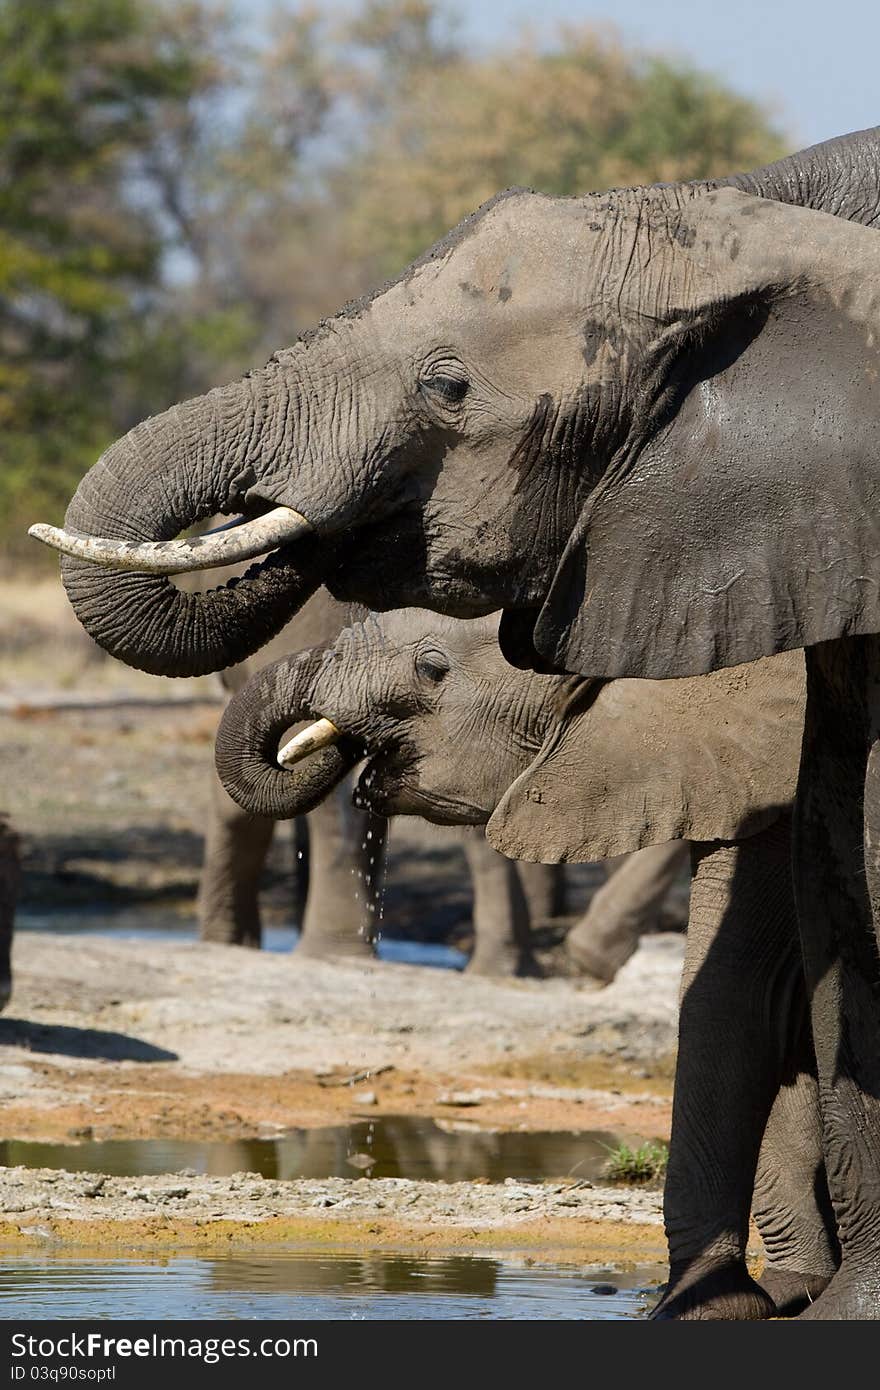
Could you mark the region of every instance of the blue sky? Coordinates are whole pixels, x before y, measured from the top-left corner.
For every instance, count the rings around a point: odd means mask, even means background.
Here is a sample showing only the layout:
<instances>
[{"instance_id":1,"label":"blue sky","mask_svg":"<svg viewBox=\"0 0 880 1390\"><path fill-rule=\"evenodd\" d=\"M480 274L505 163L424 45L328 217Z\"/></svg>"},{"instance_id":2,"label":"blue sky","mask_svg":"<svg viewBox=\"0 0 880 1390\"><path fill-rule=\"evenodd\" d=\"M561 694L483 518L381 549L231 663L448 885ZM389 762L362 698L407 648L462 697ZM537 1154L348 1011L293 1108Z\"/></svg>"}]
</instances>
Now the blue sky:
<instances>
[{"instance_id":1,"label":"blue sky","mask_svg":"<svg viewBox=\"0 0 880 1390\"><path fill-rule=\"evenodd\" d=\"M614 23L625 37L643 46L684 55L744 93L770 103L780 125L791 136L793 145L807 144L880 123L880 3L876 0L542 0L477 0L468 5L462 1L457 7L466 32L482 43L493 43L526 22L538 33L551 33L557 22L597 21Z\"/></svg>"}]
</instances>

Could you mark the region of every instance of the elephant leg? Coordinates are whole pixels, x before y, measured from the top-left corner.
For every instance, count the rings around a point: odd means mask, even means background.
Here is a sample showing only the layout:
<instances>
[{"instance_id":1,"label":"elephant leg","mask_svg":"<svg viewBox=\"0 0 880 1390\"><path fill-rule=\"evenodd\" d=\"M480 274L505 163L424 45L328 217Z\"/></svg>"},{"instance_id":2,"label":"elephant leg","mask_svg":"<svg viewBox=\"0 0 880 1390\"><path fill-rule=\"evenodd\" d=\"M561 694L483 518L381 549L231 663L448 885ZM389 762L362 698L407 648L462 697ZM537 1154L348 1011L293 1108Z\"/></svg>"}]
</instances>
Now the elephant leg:
<instances>
[{"instance_id":1,"label":"elephant leg","mask_svg":"<svg viewBox=\"0 0 880 1390\"><path fill-rule=\"evenodd\" d=\"M587 911L568 933L565 944L566 954L577 971L609 984L636 949L641 936L655 926L662 903L676 880L688 855L688 844L684 841L673 841L643 849L627 856L592 897Z\"/></svg>"},{"instance_id":2,"label":"elephant leg","mask_svg":"<svg viewBox=\"0 0 880 1390\"><path fill-rule=\"evenodd\" d=\"M840 1253L825 1172L816 1064L809 1024L805 982L801 974L793 1004L793 1044L791 1058L768 1120L758 1166L752 1208L765 1250L765 1266L757 1282L771 1297L780 1316L792 1317L809 1305L825 1289L839 1265Z\"/></svg>"},{"instance_id":3,"label":"elephant leg","mask_svg":"<svg viewBox=\"0 0 880 1390\"><path fill-rule=\"evenodd\" d=\"M235 805L214 774L210 816L206 832L204 857L199 887L197 908L200 940L260 948L261 928L259 905L259 883L275 826L274 821L249 815Z\"/></svg>"},{"instance_id":4,"label":"elephant leg","mask_svg":"<svg viewBox=\"0 0 880 1390\"><path fill-rule=\"evenodd\" d=\"M669 1285L653 1316L670 1319L759 1319L776 1312L769 1297L748 1274L745 1259L751 1201L762 1140L771 1109L787 1069L795 1031L798 1001L803 999L803 971L798 951L790 868L790 825L787 816L741 844L694 844L691 904L683 979L671 1140L664 1204L670 1259Z\"/></svg>"},{"instance_id":5,"label":"elephant leg","mask_svg":"<svg viewBox=\"0 0 880 1390\"><path fill-rule=\"evenodd\" d=\"M822 1319L874 1319L880 1318L880 961L877 930L880 890L880 639L873 637L828 642L807 650L807 704L803 749L795 815L795 882L818 1074L825 1163L841 1252L841 1265L826 1290L801 1316Z\"/></svg>"},{"instance_id":6,"label":"elephant leg","mask_svg":"<svg viewBox=\"0 0 880 1390\"><path fill-rule=\"evenodd\" d=\"M466 970L472 973L490 976L538 975L540 971L532 953L528 907L516 864L499 853L487 841L482 827L476 827L464 834L464 846L472 883L475 946Z\"/></svg>"},{"instance_id":7,"label":"elephant leg","mask_svg":"<svg viewBox=\"0 0 880 1390\"><path fill-rule=\"evenodd\" d=\"M12 985L11 954L15 911L17 903L21 876L18 837L0 814L0 1012L11 997Z\"/></svg>"},{"instance_id":8,"label":"elephant leg","mask_svg":"<svg viewBox=\"0 0 880 1390\"><path fill-rule=\"evenodd\" d=\"M372 956L376 932L378 897L383 869L387 822L384 818L357 809L351 804L351 781L347 779L308 816L309 840L309 867L307 900L297 952L302 956L318 958L368 958Z\"/></svg>"},{"instance_id":9,"label":"elephant leg","mask_svg":"<svg viewBox=\"0 0 880 1390\"><path fill-rule=\"evenodd\" d=\"M523 861L515 865L526 901L529 921L532 926L548 924L566 912L566 885L564 865L552 864L528 863Z\"/></svg>"}]
</instances>

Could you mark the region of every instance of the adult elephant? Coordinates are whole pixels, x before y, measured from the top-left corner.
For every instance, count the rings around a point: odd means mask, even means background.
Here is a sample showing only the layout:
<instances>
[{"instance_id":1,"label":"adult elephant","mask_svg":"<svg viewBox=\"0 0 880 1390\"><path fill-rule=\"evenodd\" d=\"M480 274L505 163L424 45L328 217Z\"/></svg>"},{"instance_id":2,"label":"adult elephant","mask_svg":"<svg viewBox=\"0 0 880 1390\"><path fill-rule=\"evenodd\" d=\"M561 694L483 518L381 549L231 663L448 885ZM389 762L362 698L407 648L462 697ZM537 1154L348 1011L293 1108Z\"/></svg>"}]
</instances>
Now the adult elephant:
<instances>
[{"instance_id":1,"label":"adult elephant","mask_svg":"<svg viewBox=\"0 0 880 1390\"><path fill-rule=\"evenodd\" d=\"M319 327L244 380L144 423L111 448L84 479L67 512L69 534L39 531L70 554L63 567L72 604L97 640L133 663L184 674L241 659L275 632L322 578L336 595L383 609L417 604L469 618L502 606L501 645L511 660L596 676L682 677L800 646L808 647L805 747L796 813L795 862L823 1112L826 1163L842 1248L841 1268L809 1317L878 1317L880 1256L880 966L873 910L880 901L880 681L879 535L880 311L874 296L880 268L877 132L829 143L724 187L671 185L563 200L511 189L460 225L392 284ZM177 568L205 567L275 549L256 573L189 610L162 577ZM251 520L208 541L168 539L214 511L242 510ZM123 567L113 579L84 559Z\"/></svg>"},{"instance_id":2,"label":"adult elephant","mask_svg":"<svg viewBox=\"0 0 880 1390\"><path fill-rule=\"evenodd\" d=\"M415 814L442 824L486 824L490 840L506 853L534 859L581 861L634 850L631 861L681 848L680 836L694 840L692 899L684 975L680 1054L665 1205L670 1247L670 1281L658 1316L734 1317L793 1310L821 1292L834 1272L836 1253L824 1181L815 1080L789 865L789 831L804 713L804 659L796 652L714 675L667 682L620 680L607 683L519 671L506 664L497 645L497 618L460 623L416 609L368 617L327 644L268 666L234 697L220 725L216 750L217 769L230 795L254 814L288 816L335 787L346 766L343 743L302 755L302 738L277 757L279 741L292 722L321 711L368 760L357 784L357 802L383 814ZM751 1280L744 1261L750 1204L754 1206L769 1255L761 1289ZM589 919L574 929L579 950L596 955Z\"/></svg>"}]
</instances>

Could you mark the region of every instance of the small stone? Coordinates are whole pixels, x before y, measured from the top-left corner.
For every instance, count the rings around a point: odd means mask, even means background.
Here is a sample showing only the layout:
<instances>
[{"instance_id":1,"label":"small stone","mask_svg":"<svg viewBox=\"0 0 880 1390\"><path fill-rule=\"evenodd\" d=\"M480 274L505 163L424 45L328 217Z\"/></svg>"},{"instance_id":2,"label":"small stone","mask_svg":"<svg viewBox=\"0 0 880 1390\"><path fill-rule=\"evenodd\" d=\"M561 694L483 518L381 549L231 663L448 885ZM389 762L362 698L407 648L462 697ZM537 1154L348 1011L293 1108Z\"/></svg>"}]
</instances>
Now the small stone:
<instances>
[{"instance_id":1,"label":"small stone","mask_svg":"<svg viewBox=\"0 0 880 1390\"><path fill-rule=\"evenodd\" d=\"M462 1091L441 1094L437 1099L437 1104L445 1106L458 1107L476 1107L482 1103L482 1097L476 1093Z\"/></svg>"},{"instance_id":2,"label":"small stone","mask_svg":"<svg viewBox=\"0 0 880 1390\"><path fill-rule=\"evenodd\" d=\"M350 1166L358 1169L365 1170L374 1166L376 1161L375 1156L363 1152L359 1152L348 1156L345 1161Z\"/></svg>"},{"instance_id":3,"label":"small stone","mask_svg":"<svg viewBox=\"0 0 880 1390\"><path fill-rule=\"evenodd\" d=\"M598 1284L591 1287L590 1292L596 1295L608 1296L615 1295L618 1291L616 1286L609 1284Z\"/></svg>"},{"instance_id":4,"label":"small stone","mask_svg":"<svg viewBox=\"0 0 880 1390\"><path fill-rule=\"evenodd\" d=\"M353 1101L360 1106L373 1106L377 1104L377 1094L373 1091L364 1091L353 1094Z\"/></svg>"}]
</instances>

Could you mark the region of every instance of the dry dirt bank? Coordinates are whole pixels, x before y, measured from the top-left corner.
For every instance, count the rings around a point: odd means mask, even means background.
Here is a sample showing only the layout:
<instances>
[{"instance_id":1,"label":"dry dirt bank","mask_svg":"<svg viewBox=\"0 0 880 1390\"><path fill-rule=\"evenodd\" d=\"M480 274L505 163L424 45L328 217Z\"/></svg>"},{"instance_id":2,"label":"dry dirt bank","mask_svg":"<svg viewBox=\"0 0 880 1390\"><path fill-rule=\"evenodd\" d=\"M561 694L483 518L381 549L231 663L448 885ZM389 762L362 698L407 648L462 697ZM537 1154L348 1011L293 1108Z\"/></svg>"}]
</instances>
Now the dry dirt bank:
<instances>
[{"instance_id":1,"label":"dry dirt bank","mask_svg":"<svg viewBox=\"0 0 880 1390\"><path fill-rule=\"evenodd\" d=\"M79 938L27 932L16 941L14 999L0 1022L0 1093L5 1137L53 1139L87 1128L95 1138L261 1136L287 1128L338 1123L357 1112L451 1116L461 1113L485 1127L544 1129L613 1129L654 1136L667 1133L680 937L650 937L610 988L595 993L565 981L492 982L445 971L389 964L330 964L218 946Z\"/></svg>"},{"instance_id":2,"label":"dry dirt bank","mask_svg":"<svg viewBox=\"0 0 880 1390\"><path fill-rule=\"evenodd\" d=\"M245 1173L222 1179L181 1175L128 1179L20 1168L4 1170L0 1179L0 1249L20 1251L55 1247L202 1250L305 1244L482 1251L486 1249L532 1251L543 1259L575 1261L662 1262L664 1254L659 1192L593 1188L573 1183L537 1184L508 1181L504 1184L418 1182L405 1179L336 1179L276 1182Z\"/></svg>"}]
</instances>

